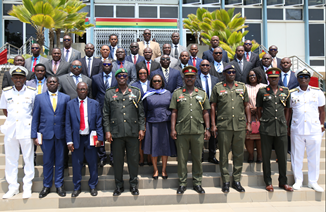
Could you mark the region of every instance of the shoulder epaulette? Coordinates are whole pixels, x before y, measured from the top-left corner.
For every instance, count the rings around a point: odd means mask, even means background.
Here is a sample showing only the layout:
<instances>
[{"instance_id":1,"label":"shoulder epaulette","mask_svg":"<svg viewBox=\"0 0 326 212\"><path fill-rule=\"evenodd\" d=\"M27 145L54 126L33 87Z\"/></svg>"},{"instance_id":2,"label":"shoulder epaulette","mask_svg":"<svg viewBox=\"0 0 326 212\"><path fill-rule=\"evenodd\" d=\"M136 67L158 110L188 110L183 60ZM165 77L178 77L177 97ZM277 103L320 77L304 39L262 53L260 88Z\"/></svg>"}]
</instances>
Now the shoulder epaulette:
<instances>
[{"instance_id":1,"label":"shoulder epaulette","mask_svg":"<svg viewBox=\"0 0 326 212\"><path fill-rule=\"evenodd\" d=\"M139 88L132 86L128 86L129 87L137 90L141 90Z\"/></svg>"},{"instance_id":2,"label":"shoulder epaulette","mask_svg":"<svg viewBox=\"0 0 326 212\"><path fill-rule=\"evenodd\" d=\"M173 92L177 91L178 90L183 89L183 87L178 87L180 88L175 89Z\"/></svg>"},{"instance_id":3,"label":"shoulder epaulette","mask_svg":"<svg viewBox=\"0 0 326 212\"><path fill-rule=\"evenodd\" d=\"M5 87L3 90L3 91L7 91L13 88L13 86L7 86L9 87Z\"/></svg>"},{"instance_id":4,"label":"shoulder epaulette","mask_svg":"<svg viewBox=\"0 0 326 212\"><path fill-rule=\"evenodd\" d=\"M36 88L29 86L26 87L28 88L35 91L36 90L38 90Z\"/></svg>"},{"instance_id":5,"label":"shoulder epaulette","mask_svg":"<svg viewBox=\"0 0 326 212\"><path fill-rule=\"evenodd\" d=\"M204 92L206 91L201 88L197 87L194 88L198 88L196 89L203 91Z\"/></svg>"},{"instance_id":6,"label":"shoulder epaulette","mask_svg":"<svg viewBox=\"0 0 326 212\"><path fill-rule=\"evenodd\" d=\"M310 86L312 87L310 88L317 90L321 90L321 88L317 87Z\"/></svg>"},{"instance_id":7,"label":"shoulder epaulette","mask_svg":"<svg viewBox=\"0 0 326 212\"><path fill-rule=\"evenodd\" d=\"M298 88L293 88L295 89L291 89L289 92L291 93L299 90Z\"/></svg>"},{"instance_id":8,"label":"shoulder epaulette","mask_svg":"<svg viewBox=\"0 0 326 212\"><path fill-rule=\"evenodd\" d=\"M285 89L289 90L289 88L284 86L279 86L283 89Z\"/></svg>"},{"instance_id":9,"label":"shoulder epaulette","mask_svg":"<svg viewBox=\"0 0 326 212\"><path fill-rule=\"evenodd\" d=\"M115 87L109 87L111 88L107 88L106 91L117 88Z\"/></svg>"},{"instance_id":10,"label":"shoulder epaulette","mask_svg":"<svg viewBox=\"0 0 326 212\"><path fill-rule=\"evenodd\" d=\"M263 86L265 87L260 87L259 90L262 89L264 89L268 86Z\"/></svg>"},{"instance_id":11,"label":"shoulder epaulette","mask_svg":"<svg viewBox=\"0 0 326 212\"><path fill-rule=\"evenodd\" d=\"M241 84L241 85L245 85L245 83L239 81L235 81L234 83Z\"/></svg>"}]
</instances>

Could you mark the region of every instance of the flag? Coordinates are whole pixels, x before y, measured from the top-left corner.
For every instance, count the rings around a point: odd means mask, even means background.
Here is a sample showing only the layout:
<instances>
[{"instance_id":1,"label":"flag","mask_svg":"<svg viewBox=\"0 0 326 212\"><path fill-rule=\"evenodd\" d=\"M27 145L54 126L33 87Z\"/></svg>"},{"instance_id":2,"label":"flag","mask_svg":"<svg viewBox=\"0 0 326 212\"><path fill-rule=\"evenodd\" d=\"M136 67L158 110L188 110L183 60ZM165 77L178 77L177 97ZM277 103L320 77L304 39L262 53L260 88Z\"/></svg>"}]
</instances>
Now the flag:
<instances>
[{"instance_id":1,"label":"flag","mask_svg":"<svg viewBox=\"0 0 326 212\"><path fill-rule=\"evenodd\" d=\"M7 49L3 50L0 54L0 65L3 64L7 63Z\"/></svg>"}]
</instances>

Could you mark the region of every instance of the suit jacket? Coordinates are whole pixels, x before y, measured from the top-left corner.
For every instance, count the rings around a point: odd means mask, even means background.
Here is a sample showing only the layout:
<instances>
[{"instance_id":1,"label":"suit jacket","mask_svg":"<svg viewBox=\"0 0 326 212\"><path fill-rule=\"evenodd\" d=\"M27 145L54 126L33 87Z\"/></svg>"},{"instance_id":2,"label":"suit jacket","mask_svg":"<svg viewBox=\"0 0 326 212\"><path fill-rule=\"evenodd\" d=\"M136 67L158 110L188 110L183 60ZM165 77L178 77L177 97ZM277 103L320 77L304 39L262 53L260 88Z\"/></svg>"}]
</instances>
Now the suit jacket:
<instances>
[{"instance_id":1,"label":"suit jacket","mask_svg":"<svg viewBox=\"0 0 326 212\"><path fill-rule=\"evenodd\" d=\"M37 89L38 83L36 79L34 77L34 79L27 81L26 82L26 86L30 86ZM43 86L42 93L46 92L47 90L48 92L48 88L46 84L46 80L45 79L45 84Z\"/></svg>"},{"instance_id":2,"label":"suit jacket","mask_svg":"<svg viewBox=\"0 0 326 212\"><path fill-rule=\"evenodd\" d=\"M210 75L211 76L210 81L211 79L211 90L213 90L213 87L219 82L220 82L218 78L214 76ZM202 86L202 82L199 74L198 77L196 79L195 83L195 87L200 88L204 90L204 88ZM211 92L210 95L212 94Z\"/></svg>"},{"instance_id":3,"label":"suit jacket","mask_svg":"<svg viewBox=\"0 0 326 212\"><path fill-rule=\"evenodd\" d=\"M78 98L74 98L68 102L66 110L66 142L73 142L75 150L76 149L78 149L80 145L80 136L79 132L80 128L80 116L79 103ZM89 133L91 133L91 131L96 131L98 138L99 141L104 141L104 138L102 124L102 115L100 109L99 103L93 99L87 98L87 109L88 117ZM95 148L90 146L89 141L87 147L88 148Z\"/></svg>"},{"instance_id":4,"label":"suit jacket","mask_svg":"<svg viewBox=\"0 0 326 212\"><path fill-rule=\"evenodd\" d=\"M179 61L178 59L178 64L175 66L171 68L175 69L179 71L182 78L183 79L184 78L184 74L182 72L182 68L183 70L181 63L180 59Z\"/></svg>"},{"instance_id":5,"label":"suit jacket","mask_svg":"<svg viewBox=\"0 0 326 212\"><path fill-rule=\"evenodd\" d=\"M179 59L181 52L186 51L187 51L187 48L179 44L178 45L178 57L175 59ZM170 57L174 57L174 50L175 52L174 46L175 46L172 42L171 47Z\"/></svg>"},{"instance_id":6,"label":"suit jacket","mask_svg":"<svg viewBox=\"0 0 326 212\"><path fill-rule=\"evenodd\" d=\"M66 61L65 56L65 52L63 52L67 49L63 48L61 50L62 56L61 54L61 59L67 62L71 64L73 61L78 60L81 58L81 52L77 50L72 48L72 52L71 55L69 59L69 61Z\"/></svg>"},{"instance_id":7,"label":"suit jacket","mask_svg":"<svg viewBox=\"0 0 326 212\"><path fill-rule=\"evenodd\" d=\"M177 59L172 56L170 56L170 63L169 67L173 68L173 67L177 66L178 63L178 59ZM156 58L155 57L154 61L160 64L160 62L161 56Z\"/></svg>"},{"instance_id":8,"label":"suit jacket","mask_svg":"<svg viewBox=\"0 0 326 212\"><path fill-rule=\"evenodd\" d=\"M249 58L249 62L251 62L253 66L254 67L252 68L257 67L260 65L260 59L258 54L253 52L251 52L251 54ZM243 59L247 60L246 59L246 51L243 56ZM233 58L236 58L236 54L235 57Z\"/></svg>"},{"instance_id":9,"label":"suit jacket","mask_svg":"<svg viewBox=\"0 0 326 212\"><path fill-rule=\"evenodd\" d=\"M54 60L50 60L48 61L44 64L46 67L46 77L53 76L60 76L66 74L70 72L70 63L66 62L65 60L61 60L59 66L58 68L57 66L57 71L55 75L53 71L52 62Z\"/></svg>"},{"instance_id":10,"label":"suit jacket","mask_svg":"<svg viewBox=\"0 0 326 212\"><path fill-rule=\"evenodd\" d=\"M223 71L222 73L218 73L214 65L214 62L211 62L210 64L210 68L211 67L209 72L211 76L214 76L218 78L220 82L221 82L225 80L225 76L224 78ZM223 69L227 64L228 63L221 61L223 65ZM202 72L198 72L199 75Z\"/></svg>"},{"instance_id":11,"label":"suit jacket","mask_svg":"<svg viewBox=\"0 0 326 212\"><path fill-rule=\"evenodd\" d=\"M92 66L91 70L91 74L89 77L88 69L88 61L86 61L86 56L78 60L82 63L82 74L86 75L87 76L90 78L95 75L102 72L102 62L101 60L94 57L93 58Z\"/></svg>"},{"instance_id":12,"label":"suit jacket","mask_svg":"<svg viewBox=\"0 0 326 212\"><path fill-rule=\"evenodd\" d=\"M160 68L160 63L156 62L155 60L151 60L150 71L149 69L150 73L151 73L151 72ZM141 62L136 64L136 71L137 71L143 68L147 70L148 71L147 67L146 60L145 60Z\"/></svg>"},{"instance_id":13,"label":"suit jacket","mask_svg":"<svg viewBox=\"0 0 326 212\"><path fill-rule=\"evenodd\" d=\"M5 71L4 74L2 84L2 89L9 86L14 86L14 84L12 80L11 81L12 76L10 75L9 71ZM34 72L28 71L28 73L26 77L26 80L30 80L35 79L35 75Z\"/></svg>"},{"instance_id":14,"label":"suit jacket","mask_svg":"<svg viewBox=\"0 0 326 212\"><path fill-rule=\"evenodd\" d=\"M143 97L145 92L144 92L140 82L139 80L137 81L131 85L138 88L139 88L141 92L141 96ZM147 91L151 89L150 85L150 81L148 81L147 84Z\"/></svg>"},{"instance_id":15,"label":"suit jacket","mask_svg":"<svg viewBox=\"0 0 326 212\"><path fill-rule=\"evenodd\" d=\"M171 68L169 68L169 74L168 83L167 83L165 78L164 75L162 68L160 66L160 68L152 72L151 71L150 78L151 78L156 74L158 74L162 76L165 84L164 88L168 90L172 93L176 89L183 86L182 78L180 73L178 70Z\"/></svg>"},{"instance_id":16,"label":"suit jacket","mask_svg":"<svg viewBox=\"0 0 326 212\"><path fill-rule=\"evenodd\" d=\"M203 59L207 59L210 63L213 62L214 62L213 51L211 47L210 49L204 52L203 53L202 59L205 60ZM227 54L228 53L224 50L222 50L222 61L228 63L229 61Z\"/></svg>"},{"instance_id":17,"label":"suit jacket","mask_svg":"<svg viewBox=\"0 0 326 212\"><path fill-rule=\"evenodd\" d=\"M77 97L78 96L77 93L76 89L77 87L74 80L72 76L70 76L70 74L71 73L60 76L59 77L59 91L64 93L70 96L71 99L73 99ZM81 73L82 81L83 82L87 83L89 90L88 96L91 98L92 98L92 80L86 76L82 74Z\"/></svg>"},{"instance_id":18,"label":"suit jacket","mask_svg":"<svg viewBox=\"0 0 326 212\"><path fill-rule=\"evenodd\" d=\"M65 139L65 130L66 106L70 99L68 95L58 92L57 103L56 109L54 112L52 105L49 94L50 93L46 92L36 96L34 104L31 131L31 138L37 138L37 132L39 132L43 135L43 139L53 139L54 137L57 139Z\"/></svg>"},{"instance_id":19,"label":"suit jacket","mask_svg":"<svg viewBox=\"0 0 326 212\"><path fill-rule=\"evenodd\" d=\"M267 79L265 71L261 65L259 66L254 68L253 70L255 70L259 73L260 73L261 77L262 81L261 79L261 83L265 84L269 84L267 83Z\"/></svg>"},{"instance_id":20,"label":"suit jacket","mask_svg":"<svg viewBox=\"0 0 326 212\"><path fill-rule=\"evenodd\" d=\"M128 61L124 60L124 64L123 66L128 72L128 84L130 85L136 81L137 79L137 74L136 69L133 63ZM114 72L115 73L120 67L118 63L120 61L117 61L113 62L112 66L112 72Z\"/></svg>"},{"instance_id":21,"label":"suit jacket","mask_svg":"<svg viewBox=\"0 0 326 212\"><path fill-rule=\"evenodd\" d=\"M138 60L137 58L136 64L145 60L146 59L142 56L138 55ZM132 56L133 58L133 55L130 55L126 56L125 60L130 62L133 63Z\"/></svg>"},{"instance_id":22,"label":"suit jacket","mask_svg":"<svg viewBox=\"0 0 326 212\"><path fill-rule=\"evenodd\" d=\"M282 70L281 61L281 59L277 57L276 56L277 62L277 68L278 68ZM272 67L273 65L273 60L272 62Z\"/></svg>"},{"instance_id":23,"label":"suit jacket","mask_svg":"<svg viewBox=\"0 0 326 212\"><path fill-rule=\"evenodd\" d=\"M298 85L299 87L299 84L296 77L295 78L295 73L293 71L289 71L288 73L290 72L290 78L287 86L289 89L290 90L297 87ZM280 77L278 85L283 86L284 86L283 81L282 75L280 75Z\"/></svg>"},{"instance_id":24,"label":"suit jacket","mask_svg":"<svg viewBox=\"0 0 326 212\"><path fill-rule=\"evenodd\" d=\"M32 57L25 60L25 64L24 66L28 71L32 71L31 68L32 62L32 58ZM48 61L50 60L44 57L40 56L39 63L44 64Z\"/></svg>"},{"instance_id":25,"label":"suit jacket","mask_svg":"<svg viewBox=\"0 0 326 212\"><path fill-rule=\"evenodd\" d=\"M95 100L99 102L101 110L101 112L104 104L104 102L105 94L107 89L105 86L104 82L103 71L102 73L92 76L92 95ZM115 77L114 76L115 72L112 72L112 77L110 87L114 87L118 85L118 84Z\"/></svg>"},{"instance_id":26,"label":"suit jacket","mask_svg":"<svg viewBox=\"0 0 326 212\"><path fill-rule=\"evenodd\" d=\"M199 74L200 66L200 65L203 60L202 59L197 57L196 60L196 67L198 71ZM188 62L188 64L193 66L193 61L191 56Z\"/></svg>"},{"instance_id":27,"label":"suit jacket","mask_svg":"<svg viewBox=\"0 0 326 212\"><path fill-rule=\"evenodd\" d=\"M237 60L234 60L228 64L233 65L234 65L236 73L235 81L239 81L245 83L246 83L247 74L248 75L250 70L252 70L252 65L249 61L248 63L245 59L241 61L243 61L243 71L241 71L239 64Z\"/></svg>"},{"instance_id":28,"label":"suit jacket","mask_svg":"<svg viewBox=\"0 0 326 212\"><path fill-rule=\"evenodd\" d=\"M109 58L115 59L114 58L114 53L113 48L111 45L109 46L110 50ZM119 46L116 46L115 49L116 50L119 48L123 48ZM127 55L127 53L125 49L123 50L125 50L125 54Z\"/></svg>"},{"instance_id":29,"label":"suit jacket","mask_svg":"<svg viewBox=\"0 0 326 212\"><path fill-rule=\"evenodd\" d=\"M161 52L160 47L158 43L153 41L150 41L150 47L152 50L152 57L151 59L153 60L158 57L161 56ZM142 56L144 56L143 54L143 50L144 50L146 46L145 47L144 41L140 41L139 43L138 41L139 46L139 50L138 54Z\"/></svg>"}]
</instances>

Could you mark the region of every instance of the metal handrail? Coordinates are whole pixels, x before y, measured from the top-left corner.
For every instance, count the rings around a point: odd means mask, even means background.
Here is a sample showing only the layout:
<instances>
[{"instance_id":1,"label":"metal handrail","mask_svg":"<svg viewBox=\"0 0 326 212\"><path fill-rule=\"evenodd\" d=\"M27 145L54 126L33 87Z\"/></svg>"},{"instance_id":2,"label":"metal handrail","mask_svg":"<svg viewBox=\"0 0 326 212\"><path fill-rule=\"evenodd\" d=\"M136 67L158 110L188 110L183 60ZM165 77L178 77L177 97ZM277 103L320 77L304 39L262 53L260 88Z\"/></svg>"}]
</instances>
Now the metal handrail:
<instances>
[{"instance_id":1,"label":"metal handrail","mask_svg":"<svg viewBox=\"0 0 326 212\"><path fill-rule=\"evenodd\" d=\"M289 57L292 61L292 65L294 63L294 59L296 59L302 63L304 67L308 67L306 68L310 69L320 77L323 77L323 75L316 71L310 66L300 58L298 56L294 55ZM299 67L299 65L297 69L301 68L303 66ZM298 63L297 64L298 66Z\"/></svg>"}]
</instances>

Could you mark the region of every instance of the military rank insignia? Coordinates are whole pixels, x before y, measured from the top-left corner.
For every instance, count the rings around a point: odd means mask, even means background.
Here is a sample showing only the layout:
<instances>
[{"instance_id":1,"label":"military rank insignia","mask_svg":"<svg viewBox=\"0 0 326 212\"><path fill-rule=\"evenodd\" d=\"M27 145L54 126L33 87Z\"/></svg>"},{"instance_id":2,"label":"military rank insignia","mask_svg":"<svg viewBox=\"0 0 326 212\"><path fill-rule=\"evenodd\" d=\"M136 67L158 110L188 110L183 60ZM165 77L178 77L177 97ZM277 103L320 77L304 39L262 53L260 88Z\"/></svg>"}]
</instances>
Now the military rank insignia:
<instances>
[{"instance_id":1,"label":"military rank insignia","mask_svg":"<svg viewBox=\"0 0 326 212\"><path fill-rule=\"evenodd\" d=\"M178 97L177 102L187 101L186 100L186 99L182 94Z\"/></svg>"},{"instance_id":2,"label":"military rank insignia","mask_svg":"<svg viewBox=\"0 0 326 212\"><path fill-rule=\"evenodd\" d=\"M196 95L196 98L200 105L203 111L203 104L202 106L203 97L202 97L198 95L197 97Z\"/></svg>"}]
</instances>

